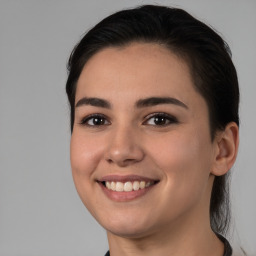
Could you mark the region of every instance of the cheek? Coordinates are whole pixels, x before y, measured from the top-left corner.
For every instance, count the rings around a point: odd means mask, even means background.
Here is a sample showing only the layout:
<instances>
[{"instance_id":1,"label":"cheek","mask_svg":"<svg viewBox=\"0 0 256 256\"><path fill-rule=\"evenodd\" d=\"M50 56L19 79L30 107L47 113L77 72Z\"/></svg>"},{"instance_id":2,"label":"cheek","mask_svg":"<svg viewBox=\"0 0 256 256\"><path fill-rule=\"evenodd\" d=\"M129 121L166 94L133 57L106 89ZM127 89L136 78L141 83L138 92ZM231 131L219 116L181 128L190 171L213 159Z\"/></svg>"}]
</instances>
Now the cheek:
<instances>
[{"instance_id":1,"label":"cheek","mask_svg":"<svg viewBox=\"0 0 256 256\"><path fill-rule=\"evenodd\" d=\"M76 187L81 183L85 182L89 182L92 178L92 176L99 163L102 156L103 149L101 144L97 143L97 139L93 140L90 136L83 134L76 133L76 131L74 131L71 138L70 148L71 164L72 172Z\"/></svg>"},{"instance_id":2,"label":"cheek","mask_svg":"<svg viewBox=\"0 0 256 256\"><path fill-rule=\"evenodd\" d=\"M199 190L207 185L208 179L211 169L211 143L207 136L201 133L199 136L196 131L188 133L188 132L172 134L172 136L166 138L162 137L160 141L155 142L152 148L155 152L151 154L158 166L163 172L167 179L165 179L169 186L168 187L175 190L175 192L197 193Z\"/></svg>"},{"instance_id":3,"label":"cheek","mask_svg":"<svg viewBox=\"0 0 256 256\"><path fill-rule=\"evenodd\" d=\"M100 138L93 137L85 134L81 132L77 132L74 129L71 139L70 147L71 165L73 178L76 189L82 201L91 214L95 216L94 210L95 206L94 204L98 201L92 200L94 197L94 190L96 183L94 180L94 174L102 158L104 149L103 148L104 143L100 143Z\"/></svg>"},{"instance_id":4,"label":"cheek","mask_svg":"<svg viewBox=\"0 0 256 256\"><path fill-rule=\"evenodd\" d=\"M181 134L176 134L175 136L167 138L162 138L160 142L154 143L155 147L155 156L154 161L162 171L165 176L163 180L165 183L162 191L163 195L161 205L164 213L163 213L162 218L168 219L179 215L199 205L207 205L208 201L208 196L211 196L206 193L209 183L209 176L211 165L211 154L210 152L211 144L207 144L205 140L202 140L200 136L194 135L188 136Z\"/></svg>"}]
</instances>

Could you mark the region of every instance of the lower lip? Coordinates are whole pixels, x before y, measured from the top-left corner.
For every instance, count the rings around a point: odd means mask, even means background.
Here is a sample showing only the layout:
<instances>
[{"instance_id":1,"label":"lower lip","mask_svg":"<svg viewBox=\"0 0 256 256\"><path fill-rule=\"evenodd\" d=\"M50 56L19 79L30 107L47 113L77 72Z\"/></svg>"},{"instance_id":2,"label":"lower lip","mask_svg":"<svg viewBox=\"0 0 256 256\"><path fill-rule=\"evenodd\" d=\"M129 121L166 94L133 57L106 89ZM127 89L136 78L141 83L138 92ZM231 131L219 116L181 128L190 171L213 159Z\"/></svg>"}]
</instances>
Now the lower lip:
<instances>
[{"instance_id":1,"label":"lower lip","mask_svg":"<svg viewBox=\"0 0 256 256\"><path fill-rule=\"evenodd\" d=\"M138 198L143 196L151 190L156 184L150 186L146 188L137 190L138 191L122 192L113 191L111 190L106 188L102 183L98 183L106 196L110 199L117 202L122 202L134 200Z\"/></svg>"}]
</instances>

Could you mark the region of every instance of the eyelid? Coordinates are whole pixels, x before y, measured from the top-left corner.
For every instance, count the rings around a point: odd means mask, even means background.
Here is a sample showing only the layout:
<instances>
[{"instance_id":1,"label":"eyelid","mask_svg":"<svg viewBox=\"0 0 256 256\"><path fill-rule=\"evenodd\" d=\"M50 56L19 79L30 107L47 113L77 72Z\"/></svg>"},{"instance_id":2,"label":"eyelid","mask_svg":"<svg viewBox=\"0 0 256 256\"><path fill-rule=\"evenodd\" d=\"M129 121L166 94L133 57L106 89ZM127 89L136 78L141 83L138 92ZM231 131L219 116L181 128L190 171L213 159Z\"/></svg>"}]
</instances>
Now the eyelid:
<instances>
[{"instance_id":1,"label":"eyelid","mask_svg":"<svg viewBox=\"0 0 256 256\"><path fill-rule=\"evenodd\" d=\"M95 127L100 126L109 125L111 123L108 119L104 114L96 113L92 113L94 114L90 114L82 118L80 122L79 123L79 124L90 127L97 126ZM109 124L99 125L90 125L86 123L91 119L93 118L101 118L105 119L108 123Z\"/></svg>"},{"instance_id":2,"label":"eyelid","mask_svg":"<svg viewBox=\"0 0 256 256\"><path fill-rule=\"evenodd\" d=\"M164 112L157 112L150 114L144 117L145 121L143 121L142 125L146 125L146 121L147 122L152 118L159 116L159 117L163 117L169 120L170 122L170 123L163 125L150 125L153 126L167 126L171 124L174 124L179 122L177 118L174 116L170 114L168 114Z\"/></svg>"},{"instance_id":3,"label":"eyelid","mask_svg":"<svg viewBox=\"0 0 256 256\"><path fill-rule=\"evenodd\" d=\"M143 119L142 125L161 126L167 126L173 124L178 123L178 121L176 117L170 114L168 114L164 112L156 112L145 116ZM101 113L92 113L94 114L90 114L80 119L82 120L78 122L81 125L91 127L96 127L110 125L111 123L111 122L108 117ZM162 117L167 118L165 119L169 121L167 122L169 123L160 125L154 124L147 124L147 122L151 119L156 117ZM105 120L106 124L96 125L88 124L88 121L94 118L101 118Z\"/></svg>"}]
</instances>

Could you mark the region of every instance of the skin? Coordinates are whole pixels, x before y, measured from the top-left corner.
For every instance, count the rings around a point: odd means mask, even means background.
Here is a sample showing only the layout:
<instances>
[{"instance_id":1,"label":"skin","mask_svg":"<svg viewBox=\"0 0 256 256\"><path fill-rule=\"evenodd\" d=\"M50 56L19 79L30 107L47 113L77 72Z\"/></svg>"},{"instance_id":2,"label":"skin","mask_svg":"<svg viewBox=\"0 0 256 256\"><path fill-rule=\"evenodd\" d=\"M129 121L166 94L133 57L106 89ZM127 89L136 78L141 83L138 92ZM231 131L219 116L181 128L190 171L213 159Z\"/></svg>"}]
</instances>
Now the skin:
<instances>
[{"instance_id":1,"label":"skin","mask_svg":"<svg viewBox=\"0 0 256 256\"><path fill-rule=\"evenodd\" d=\"M83 98L99 98L108 102L110 106L94 106L90 104L81 104L75 108L75 119L71 142L71 162L73 178L80 198L94 217L107 231L111 256L124 255L223 255L223 245L210 228L209 211L210 195L215 175L223 175L230 169L236 157L238 142L238 129L235 123L230 123L225 130L218 133L214 141L211 141L208 109L205 100L194 88L189 69L185 62L164 47L151 43L134 43L122 48L107 48L94 55L85 65L77 83L76 104ZM159 181L147 193L133 200L115 201L106 196L98 182L106 175L138 175ZM177 99L185 105L169 103L138 107L137 101L152 97L169 97ZM100 125L94 125L95 119L87 117L94 114L103 114ZM156 123L154 116L160 113L165 113L162 124Z\"/></svg>"}]
</instances>

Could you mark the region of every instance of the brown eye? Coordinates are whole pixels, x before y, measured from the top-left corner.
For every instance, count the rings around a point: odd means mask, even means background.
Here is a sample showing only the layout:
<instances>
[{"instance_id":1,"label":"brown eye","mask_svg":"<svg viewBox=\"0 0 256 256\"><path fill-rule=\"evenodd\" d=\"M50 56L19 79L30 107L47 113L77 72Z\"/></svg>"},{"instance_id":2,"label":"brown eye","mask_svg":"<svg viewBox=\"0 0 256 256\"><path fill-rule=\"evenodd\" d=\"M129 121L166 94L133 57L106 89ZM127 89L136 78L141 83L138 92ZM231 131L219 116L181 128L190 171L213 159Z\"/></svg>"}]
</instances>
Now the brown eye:
<instances>
[{"instance_id":1,"label":"brown eye","mask_svg":"<svg viewBox=\"0 0 256 256\"><path fill-rule=\"evenodd\" d=\"M167 124L169 120L165 117L160 116L156 116L155 118L154 116L154 121L153 121L155 125L163 125Z\"/></svg>"},{"instance_id":2,"label":"brown eye","mask_svg":"<svg viewBox=\"0 0 256 256\"><path fill-rule=\"evenodd\" d=\"M89 126L101 126L110 124L110 123L104 116L100 115L92 115L88 117L86 117L86 118L82 120L81 124Z\"/></svg>"},{"instance_id":3,"label":"brown eye","mask_svg":"<svg viewBox=\"0 0 256 256\"><path fill-rule=\"evenodd\" d=\"M94 125L104 125L105 123L105 119L100 117L96 117L91 119L91 123ZM89 122L88 123L89 125Z\"/></svg>"},{"instance_id":4,"label":"brown eye","mask_svg":"<svg viewBox=\"0 0 256 256\"><path fill-rule=\"evenodd\" d=\"M178 122L176 118L170 115L163 113L157 113L159 114L154 114L149 117L143 124L155 126L166 126L171 124L176 123Z\"/></svg>"}]
</instances>

